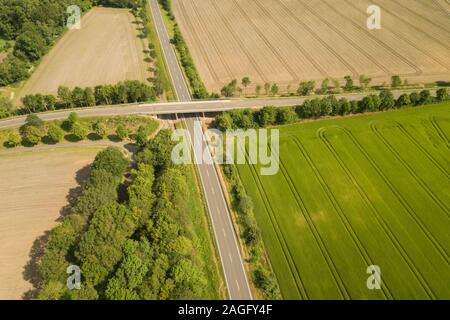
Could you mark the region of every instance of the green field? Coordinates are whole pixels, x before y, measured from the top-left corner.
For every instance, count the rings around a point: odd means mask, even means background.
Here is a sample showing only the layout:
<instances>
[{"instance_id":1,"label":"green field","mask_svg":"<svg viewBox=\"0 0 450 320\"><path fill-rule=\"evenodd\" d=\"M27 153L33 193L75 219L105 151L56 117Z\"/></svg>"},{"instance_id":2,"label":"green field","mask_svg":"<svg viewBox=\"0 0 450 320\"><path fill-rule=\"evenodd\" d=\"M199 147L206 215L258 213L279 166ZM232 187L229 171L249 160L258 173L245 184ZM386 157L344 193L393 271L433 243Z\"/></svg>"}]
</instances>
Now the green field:
<instances>
[{"instance_id":1,"label":"green field","mask_svg":"<svg viewBox=\"0 0 450 320\"><path fill-rule=\"evenodd\" d=\"M274 176L260 176L258 166L240 165L238 170L247 191L253 199L256 217L273 267L285 299L450 299L450 174L450 103L400 110L376 114L311 122L280 127L280 172ZM381 290L368 290L366 283L369 276L366 272L368 265L380 265L382 282Z\"/></svg>"}]
</instances>

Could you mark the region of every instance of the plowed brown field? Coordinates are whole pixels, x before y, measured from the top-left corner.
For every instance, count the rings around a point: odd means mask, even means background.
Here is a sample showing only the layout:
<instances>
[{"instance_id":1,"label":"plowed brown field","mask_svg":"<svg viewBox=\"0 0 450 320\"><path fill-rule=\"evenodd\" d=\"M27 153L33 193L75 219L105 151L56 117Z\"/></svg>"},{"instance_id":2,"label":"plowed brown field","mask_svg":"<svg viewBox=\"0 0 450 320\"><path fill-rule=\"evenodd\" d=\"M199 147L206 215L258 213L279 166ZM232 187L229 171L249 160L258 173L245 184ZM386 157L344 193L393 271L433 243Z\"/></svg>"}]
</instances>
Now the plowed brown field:
<instances>
[{"instance_id":1,"label":"plowed brown field","mask_svg":"<svg viewBox=\"0 0 450 320\"><path fill-rule=\"evenodd\" d=\"M240 79L246 76L251 77L253 89L257 84L262 85L267 82L279 84L282 89L291 84L294 89L300 81L315 80L319 82L326 77L342 80L347 75L352 75L356 82L361 74L373 78L372 85L390 81L391 76L397 74L411 83L450 80L450 38L449 15L450 5L444 0L243 0L172 0L174 13L185 37L202 79L209 90L217 92L232 79ZM381 7L381 30L369 30L366 23L368 16L367 9L372 3Z\"/></svg>"},{"instance_id":2,"label":"plowed brown field","mask_svg":"<svg viewBox=\"0 0 450 320\"><path fill-rule=\"evenodd\" d=\"M57 224L57 220L61 217L61 209L68 204L68 196L71 189L79 186L79 181L86 177L87 170L81 170L92 162L96 154L101 148L94 147L79 149L81 148L58 149L47 151L33 151L10 155L0 155L0 300L7 299L21 299L23 294L32 288L32 284L25 279L29 278L24 275L25 267L30 260L30 255L34 242Z\"/></svg>"},{"instance_id":3,"label":"plowed brown field","mask_svg":"<svg viewBox=\"0 0 450 320\"><path fill-rule=\"evenodd\" d=\"M125 80L138 80L145 81L149 76L143 50L145 50L142 41L138 36L133 15L124 9L100 8L94 8L82 18L81 30L70 30L57 43L43 60L22 91L22 95L38 93L56 93L58 86L62 85L72 88L76 86L85 87L91 87L102 84L113 84Z\"/></svg>"}]
</instances>

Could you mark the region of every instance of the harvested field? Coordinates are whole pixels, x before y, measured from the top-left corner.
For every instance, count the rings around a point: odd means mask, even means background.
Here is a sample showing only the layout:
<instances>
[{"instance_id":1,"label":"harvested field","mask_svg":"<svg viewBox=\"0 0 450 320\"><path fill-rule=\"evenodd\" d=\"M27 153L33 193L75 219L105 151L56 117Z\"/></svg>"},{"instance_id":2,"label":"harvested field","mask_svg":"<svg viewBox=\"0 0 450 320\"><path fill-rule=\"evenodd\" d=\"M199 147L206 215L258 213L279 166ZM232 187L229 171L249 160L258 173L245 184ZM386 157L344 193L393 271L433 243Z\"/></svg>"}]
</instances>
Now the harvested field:
<instances>
[{"instance_id":1,"label":"harvested field","mask_svg":"<svg viewBox=\"0 0 450 320\"><path fill-rule=\"evenodd\" d=\"M276 83L283 89L290 85L295 89L300 81L314 80L320 83L326 77L342 80L347 75L352 75L356 82L361 74L374 78L372 84L390 83L390 76L398 74L412 83L431 82L441 80L450 80L450 38L449 17L444 8L450 10L450 6L445 0L414 0L361 0L357 1L343 0L204 0L172 0L174 13L186 40L202 79L209 90L217 92L231 80L249 76L253 82L248 92L258 84L262 85L267 82ZM366 25L368 5L380 5L382 14L381 30L369 30Z\"/></svg>"},{"instance_id":2,"label":"harvested field","mask_svg":"<svg viewBox=\"0 0 450 320\"><path fill-rule=\"evenodd\" d=\"M61 217L61 211L68 203L68 196L87 175L87 165L91 163L101 148L95 147L91 148L79 148L59 149L37 152L27 152L11 155L0 155L0 299L21 299L24 293L33 288L31 284L24 275L25 268L30 259L30 253L36 240L57 224L57 220Z\"/></svg>"},{"instance_id":3,"label":"harvested field","mask_svg":"<svg viewBox=\"0 0 450 320\"><path fill-rule=\"evenodd\" d=\"M149 66L145 61L143 41L138 38L138 32L134 23L134 17L126 9L94 8L82 18L82 28L78 30L72 30L67 32L44 58L22 91L22 95L38 93L56 93L58 86L62 85L72 88L76 86L85 87L91 87L102 84L113 84L125 80L138 80L145 81L149 76L147 70Z\"/></svg>"},{"instance_id":4,"label":"harvested field","mask_svg":"<svg viewBox=\"0 0 450 320\"><path fill-rule=\"evenodd\" d=\"M254 202L254 212L284 298L289 299L449 299L450 271L449 267L450 241L450 150L449 146L450 124L450 102L440 104L355 117L315 121L280 127L280 172L272 176L259 176L259 165L239 165L238 170L246 190ZM367 268L372 264L381 268L381 290L368 290L367 285Z\"/></svg>"}]
</instances>

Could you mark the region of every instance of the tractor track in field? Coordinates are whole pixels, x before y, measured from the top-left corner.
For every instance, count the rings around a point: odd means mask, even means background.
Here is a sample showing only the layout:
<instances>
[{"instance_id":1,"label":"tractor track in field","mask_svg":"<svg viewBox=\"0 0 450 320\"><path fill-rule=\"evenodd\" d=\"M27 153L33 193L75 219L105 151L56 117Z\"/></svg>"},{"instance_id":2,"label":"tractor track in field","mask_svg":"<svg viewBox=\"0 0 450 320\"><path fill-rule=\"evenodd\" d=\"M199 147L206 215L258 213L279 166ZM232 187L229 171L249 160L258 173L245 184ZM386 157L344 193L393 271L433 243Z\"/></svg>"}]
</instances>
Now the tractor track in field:
<instances>
[{"instance_id":1,"label":"tractor track in field","mask_svg":"<svg viewBox=\"0 0 450 320\"><path fill-rule=\"evenodd\" d=\"M213 77L214 81L218 82L220 80L210 60L209 61L209 56L205 51L205 50L204 46L200 45L198 47L201 52L201 54L210 72ZM182 1L179 2L180 7L180 11L189 28L193 30L196 30L193 26L192 19L185 13L187 12L184 5ZM197 34L198 33L192 33L192 35L197 43L200 44L202 43L199 38Z\"/></svg>"},{"instance_id":2,"label":"tractor track in field","mask_svg":"<svg viewBox=\"0 0 450 320\"><path fill-rule=\"evenodd\" d=\"M340 274L325 244L325 243L317 229L303 200L289 175L284 164L281 159L280 155L273 150L269 147L270 150L277 155L280 160L281 170L284 178L288 184L289 189L293 195L297 203L297 205L306 221L310 230L313 235L315 241L318 245L321 253L325 260L330 272L333 276L335 282L343 299L350 299L350 295Z\"/></svg>"},{"instance_id":3,"label":"tractor track in field","mask_svg":"<svg viewBox=\"0 0 450 320\"><path fill-rule=\"evenodd\" d=\"M303 299L309 299L309 298L295 261L292 256L286 240L283 234L280 230L280 227L276 218L273 208L270 204L267 194L264 188L260 179L255 171L254 165L249 164L251 174L257 186L259 192L262 198L267 212L270 220L274 229L279 243L283 250L284 255L288 263L290 270L295 282L299 296ZM281 237L282 241L279 241Z\"/></svg>"},{"instance_id":4,"label":"tractor track in field","mask_svg":"<svg viewBox=\"0 0 450 320\"><path fill-rule=\"evenodd\" d=\"M367 206L374 214L374 216L378 223L390 240L404 261L408 266L428 296L430 298L435 300L436 296L432 289L427 282L419 270L402 245L378 211L360 184L358 183L356 178L346 165L332 145L328 140L325 135L326 128L320 128L317 133L319 138L329 150L346 174L352 183L356 188L362 199Z\"/></svg>"},{"instance_id":5,"label":"tractor track in field","mask_svg":"<svg viewBox=\"0 0 450 320\"><path fill-rule=\"evenodd\" d=\"M257 33L260 38L268 47L281 64L288 72L292 78L293 81L299 81L299 79L296 73L290 66L290 64L280 52L274 46L266 37L247 14L238 3L236 0L231 0L238 9L242 15L246 20L253 28L253 30Z\"/></svg>"},{"instance_id":6,"label":"tractor track in field","mask_svg":"<svg viewBox=\"0 0 450 320\"><path fill-rule=\"evenodd\" d=\"M448 216L450 216L449 210L441 201L432 191L422 179L415 172L387 140L380 131L374 123L371 123L370 126L372 131L375 135L388 149L395 157L405 168L413 178L440 209Z\"/></svg>"},{"instance_id":7,"label":"tractor track in field","mask_svg":"<svg viewBox=\"0 0 450 320\"><path fill-rule=\"evenodd\" d=\"M378 67L382 70L388 74L390 74L389 70L380 64L370 56L358 46L350 39L344 35L344 34L323 18L306 3L300 0L298 0L309 12L336 33L348 43L355 48L362 54ZM305 24L297 17L292 14L286 4L280 1L280 5L293 16L295 20L305 26L312 35L317 40L323 45L344 65L353 73L353 78L359 78L360 73L337 52L325 41L316 33Z\"/></svg>"},{"instance_id":8,"label":"tractor track in field","mask_svg":"<svg viewBox=\"0 0 450 320\"><path fill-rule=\"evenodd\" d=\"M430 115L429 118L431 124L438 135L443 141L446 145L449 150L450 148L450 141L445 134L440 125L439 125L435 116Z\"/></svg>"},{"instance_id":9,"label":"tractor track in field","mask_svg":"<svg viewBox=\"0 0 450 320\"><path fill-rule=\"evenodd\" d=\"M224 67L229 76L233 78L234 77L233 73L228 64L224 61L219 49L215 41L214 42L214 36L210 33L208 28L204 27L204 26L201 19L199 19L199 22L205 32L208 32L208 34L213 40L211 43L214 48L221 63ZM194 0L192 3L192 4L195 10L197 10L197 12L199 12L197 4ZM183 13L186 14L187 10Z\"/></svg>"},{"instance_id":10,"label":"tractor track in field","mask_svg":"<svg viewBox=\"0 0 450 320\"><path fill-rule=\"evenodd\" d=\"M420 144L405 128L403 125L398 122L395 122L398 126L400 130L416 147L419 150L435 165L437 169L438 169L446 176L450 179L450 175L445 168L443 168L433 156L422 146Z\"/></svg>"},{"instance_id":11,"label":"tractor track in field","mask_svg":"<svg viewBox=\"0 0 450 320\"><path fill-rule=\"evenodd\" d=\"M367 35L371 39L390 52L400 60L415 70L415 73L410 73L402 74L402 76L415 75L420 75L424 72L416 65L409 60L404 57L390 46L384 42L379 39L375 37L366 29L349 19L341 12L335 8L333 8L326 0L322 2L331 10L336 13L355 27L357 29L361 31Z\"/></svg>"},{"instance_id":12,"label":"tractor track in field","mask_svg":"<svg viewBox=\"0 0 450 320\"><path fill-rule=\"evenodd\" d=\"M313 162L299 138L295 136L292 136L294 142L301 153L308 163L309 166L313 172L323 191L327 196L338 216L345 229L350 236L355 246L357 247L360 254L364 261L368 265L373 265L373 260L363 244L362 243L352 225L345 214L334 194L326 183L320 171ZM385 283L382 288L383 293L385 297L389 299L393 299L393 296L386 283Z\"/></svg>"},{"instance_id":13,"label":"tractor track in field","mask_svg":"<svg viewBox=\"0 0 450 320\"><path fill-rule=\"evenodd\" d=\"M436 62L449 71L450 69L449 65L448 65L440 59L435 57L427 51L423 49L418 46L413 42L397 32L392 29L388 27L384 26L384 29L389 31L405 42L409 44L412 47L423 54ZM345 2L350 6L356 10L358 10L358 8L353 3L348 0L342 0ZM420 72L423 73L423 70L419 68Z\"/></svg>"},{"instance_id":14,"label":"tractor track in field","mask_svg":"<svg viewBox=\"0 0 450 320\"><path fill-rule=\"evenodd\" d=\"M382 7L382 11L383 10L395 17L397 19L401 21L405 24L407 24L410 28L414 29L420 33L421 33L426 37L431 38L442 46L448 49L450 49L450 46L441 41L433 35L429 34L422 29L418 28L413 24L409 22L403 18L399 15L388 9L385 8L387 7L383 5ZM391 1L393 0L389 0Z\"/></svg>"},{"instance_id":15,"label":"tractor track in field","mask_svg":"<svg viewBox=\"0 0 450 320\"><path fill-rule=\"evenodd\" d=\"M308 25L303 22L289 10L289 9L281 0L278 4L282 9L284 11L300 25L315 39L323 46L340 62L356 77L358 73L355 68L350 65L326 42L317 35ZM326 71L320 65L314 58L311 54L307 53L308 59L321 74L326 77L330 77L330 74ZM289 39L300 49L301 47L302 51L306 51L302 45L298 41L298 40L289 35ZM277 24L278 27L283 29L286 35L288 33L285 29L276 19L272 19L273 22ZM257 4L260 6L262 4Z\"/></svg>"},{"instance_id":16,"label":"tractor track in field","mask_svg":"<svg viewBox=\"0 0 450 320\"><path fill-rule=\"evenodd\" d=\"M212 6L216 12L221 18L228 31L230 34L240 46L242 50L242 51L250 62L252 63L253 67L258 74L261 79L265 82L268 82L268 80L264 73L260 68L259 65L252 55L250 54L242 41L239 36L236 35L230 24L229 20L225 17L223 13L220 9L215 1L216 0L210 0Z\"/></svg>"},{"instance_id":17,"label":"tractor track in field","mask_svg":"<svg viewBox=\"0 0 450 320\"><path fill-rule=\"evenodd\" d=\"M438 28L446 32L447 34L450 31L444 28L440 25L431 20L427 17L422 15L415 11L410 9L409 7L405 6L397 1L398 0L391 0L392 2L397 3L397 5L417 16L419 17Z\"/></svg>"},{"instance_id":18,"label":"tractor track in field","mask_svg":"<svg viewBox=\"0 0 450 320\"><path fill-rule=\"evenodd\" d=\"M427 228L414 210L394 185L389 179L382 171L379 167L357 140L354 136L347 128L341 127L341 128L347 135L351 139L352 143L356 146L359 151L375 170L380 177L401 204L406 211L409 215L419 227L424 234L439 253L444 260L448 264L450 263L448 255L445 250L434 237L432 233Z\"/></svg>"}]
</instances>

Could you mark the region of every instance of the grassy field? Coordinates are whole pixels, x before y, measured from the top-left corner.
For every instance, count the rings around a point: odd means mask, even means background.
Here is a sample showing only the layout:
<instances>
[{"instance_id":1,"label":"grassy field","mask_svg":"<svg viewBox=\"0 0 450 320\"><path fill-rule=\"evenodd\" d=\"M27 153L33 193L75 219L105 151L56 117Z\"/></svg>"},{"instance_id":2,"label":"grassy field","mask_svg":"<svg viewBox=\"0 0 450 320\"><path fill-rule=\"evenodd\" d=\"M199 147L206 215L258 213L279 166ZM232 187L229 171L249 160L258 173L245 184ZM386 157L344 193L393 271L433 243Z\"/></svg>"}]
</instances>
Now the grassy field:
<instances>
[{"instance_id":1,"label":"grassy field","mask_svg":"<svg viewBox=\"0 0 450 320\"><path fill-rule=\"evenodd\" d=\"M449 299L450 206L450 103L355 117L325 120L280 127L280 172L274 176L260 176L257 166L241 165L238 169L247 191L254 201L255 213L284 297L288 299L435 299ZM380 265L382 281L381 290L368 290L366 284L369 275L366 271L369 265Z\"/></svg>"},{"instance_id":2,"label":"grassy field","mask_svg":"<svg viewBox=\"0 0 450 320\"><path fill-rule=\"evenodd\" d=\"M32 284L27 281L35 271L25 267L30 259L35 241L47 231L57 225L58 221L65 212L64 208L76 192L76 189L88 173L88 167L101 147L77 148L72 148L43 151L18 153L13 155L0 155L0 295L0 299L20 299L24 293L32 288Z\"/></svg>"}]
</instances>

